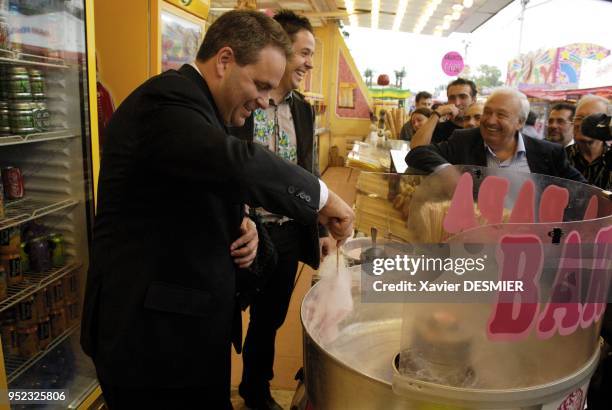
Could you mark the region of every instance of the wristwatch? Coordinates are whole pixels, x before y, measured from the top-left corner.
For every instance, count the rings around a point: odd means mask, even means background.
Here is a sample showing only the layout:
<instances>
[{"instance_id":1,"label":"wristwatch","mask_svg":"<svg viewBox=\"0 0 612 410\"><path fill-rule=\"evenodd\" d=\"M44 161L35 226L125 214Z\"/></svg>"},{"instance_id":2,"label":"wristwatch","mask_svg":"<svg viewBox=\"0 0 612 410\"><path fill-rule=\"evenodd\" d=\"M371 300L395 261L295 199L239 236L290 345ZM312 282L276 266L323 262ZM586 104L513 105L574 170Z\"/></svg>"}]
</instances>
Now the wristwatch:
<instances>
[{"instance_id":1,"label":"wristwatch","mask_svg":"<svg viewBox=\"0 0 612 410\"><path fill-rule=\"evenodd\" d=\"M442 115L438 112L436 111L438 110L434 110L433 109L432 114L436 114L439 118L442 118Z\"/></svg>"}]
</instances>

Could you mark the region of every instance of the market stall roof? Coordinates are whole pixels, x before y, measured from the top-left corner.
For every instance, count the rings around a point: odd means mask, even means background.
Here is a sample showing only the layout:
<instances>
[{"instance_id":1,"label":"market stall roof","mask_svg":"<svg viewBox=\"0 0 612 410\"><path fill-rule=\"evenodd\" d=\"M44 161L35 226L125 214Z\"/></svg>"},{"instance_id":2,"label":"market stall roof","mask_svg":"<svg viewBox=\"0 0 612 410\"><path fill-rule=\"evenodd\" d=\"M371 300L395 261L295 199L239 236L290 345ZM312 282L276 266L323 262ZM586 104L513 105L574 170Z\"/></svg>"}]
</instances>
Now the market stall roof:
<instances>
[{"instance_id":1,"label":"market stall roof","mask_svg":"<svg viewBox=\"0 0 612 410\"><path fill-rule=\"evenodd\" d=\"M341 21L344 25L348 25L423 34L431 34L446 36L453 32L460 32L465 33L472 32L514 0L261 0L256 2L259 9L265 9L274 10L282 8L298 11L306 15L315 26L320 26L326 21L334 20ZM216 15L236 7L236 0L213 0L211 6L211 14Z\"/></svg>"},{"instance_id":2,"label":"market stall roof","mask_svg":"<svg viewBox=\"0 0 612 410\"><path fill-rule=\"evenodd\" d=\"M552 90L544 90L530 89L520 90L529 97L552 101L573 100L578 100L582 95L592 94L601 96L608 99L612 99L612 86L605 87L601 87L578 89Z\"/></svg>"}]
</instances>

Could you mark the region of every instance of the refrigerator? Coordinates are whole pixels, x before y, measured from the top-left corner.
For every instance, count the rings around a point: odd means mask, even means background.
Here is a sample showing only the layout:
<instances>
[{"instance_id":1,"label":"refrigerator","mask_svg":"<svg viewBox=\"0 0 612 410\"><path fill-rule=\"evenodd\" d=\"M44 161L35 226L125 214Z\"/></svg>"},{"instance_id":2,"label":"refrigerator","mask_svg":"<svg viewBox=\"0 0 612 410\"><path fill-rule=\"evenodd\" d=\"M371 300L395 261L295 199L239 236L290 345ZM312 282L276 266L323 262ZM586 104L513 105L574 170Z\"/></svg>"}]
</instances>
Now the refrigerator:
<instances>
[{"instance_id":1,"label":"refrigerator","mask_svg":"<svg viewBox=\"0 0 612 410\"><path fill-rule=\"evenodd\" d=\"M47 399L36 403L45 409L88 408L101 395L92 363L79 346L80 322L91 240L95 201L94 195L98 169L96 91L93 28L93 0L0 0L0 170L3 182L0 212L0 320L2 347L0 358L0 408L9 408L7 388L11 394L10 408L32 408L28 399ZM16 396L15 391L32 389L54 393L49 396L34 395Z\"/></svg>"},{"instance_id":2,"label":"refrigerator","mask_svg":"<svg viewBox=\"0 0 612 410\"><path fill-rule=\"evenodd\" d=\"M205 33L210 3L209 0L136 0L127 2L122 0L95 1L95 18L96 46L99 74L99 80L109 92L116 107L137 87L151 77L171 68L177 68L194 60Z\"/></svg>"}]
</instances>

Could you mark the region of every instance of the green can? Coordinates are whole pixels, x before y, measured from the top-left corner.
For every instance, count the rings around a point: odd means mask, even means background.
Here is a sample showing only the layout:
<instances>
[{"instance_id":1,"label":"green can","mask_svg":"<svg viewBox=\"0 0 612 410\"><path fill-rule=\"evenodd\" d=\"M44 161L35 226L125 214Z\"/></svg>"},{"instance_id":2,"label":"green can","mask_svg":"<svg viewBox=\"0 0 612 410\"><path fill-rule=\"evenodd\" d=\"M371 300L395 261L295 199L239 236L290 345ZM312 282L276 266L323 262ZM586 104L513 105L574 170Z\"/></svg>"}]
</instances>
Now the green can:
<instances>
[{"instance_id":1,"label":"green can","mask_svg":"<svg viewBox=\"0 0 612 410\"><path fill-rule=\"evenodd\" d=\"M30 69L29 74L31 90L32 95L34 100L42 100L46 98L46 91L45 80L42 71L35 69Z\"/></svg>"},{"instance_id":2,"label":"green can","mask_svg":"<svg viewBox=\"0 0 612 410\"><path fill-rule=\"evenodd\" d=\"M27 252L26 251L27 246L27 242L22 242L20 245L20 249L21 267L23 272L28 272L30 269L29 256Z\"/></svg>"},{"instance_id":3,"label":"green can","mask_svg":"<svg viewBox=\"0 0 612 410\"><path fill-rule=\"evenodd\" d=\"M34 119L32 105L30 102L16 102L11 105L9 119L12 133L17 134L29 134L37 131L34 124Z\"/></svg>"},{"instance_id":4,"label":"green can","mask_svg":"<svg viewBox=\"0 0 612 410\"><path fill-rule=\"evenodd\" d=\"M65 259L64 238L62 234L58 233L53 233L55 234L50 234L48 238L49 242L49 246L51 255L51 261L53 266L57 267L61 266L65 264Z\"/></svg>"},{"instance_id":5,"label":"green can","mask_svg":"<svg viewBox=\"0 0 612 410\"><path fill-rule=\"evenodd\" d=\"M8 105L8 103L4 101L0 101L0 136L6 136L11 135L10 120L10 115Z\"/></svg>"},{"instance_id":6,"label":"green can","mask_svg":"<svg viewBox=\"0 0 612 410\"><path fill-rule=\"evenodd\" d=\"M30 77L26 68L18 66L9 67L6 85L9 98L16 100L32 100L32 92L30 80Z\"/></svg>"}]
</instances>

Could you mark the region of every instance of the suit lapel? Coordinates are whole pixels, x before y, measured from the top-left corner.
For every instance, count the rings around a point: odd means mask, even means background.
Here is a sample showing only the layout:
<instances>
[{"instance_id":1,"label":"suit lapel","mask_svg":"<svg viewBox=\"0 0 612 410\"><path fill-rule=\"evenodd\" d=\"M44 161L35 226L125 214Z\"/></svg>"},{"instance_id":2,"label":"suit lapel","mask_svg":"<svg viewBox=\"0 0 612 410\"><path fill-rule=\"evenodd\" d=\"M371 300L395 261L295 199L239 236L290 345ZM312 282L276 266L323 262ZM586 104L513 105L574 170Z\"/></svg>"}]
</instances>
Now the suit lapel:
<instances>
[{"instance_id":1,"label":"suit lapel","mask_svg":"<svg viewBox=\"0 0 612 410\"><path fill-rule=\"evenodd\" d=\"M525 146L528 165L531 172L536 173L545 174L549 172L550 166L550 156L543 152L542 145L538 144L533 138L523 135L523 139Z\"/></svg>"},{"instance_id":2,"label":"suit lapel","mask_svg":"<svg viewBox=\"0 0 612 410\"><path fill-rule=\"evenodd\" d=\"M468 156L473 156L475 165L485 167L487 166L486 149L481 133L479 128L476 128L474 134L478 137L473 139L473 144L465 144L468 149Z\"/></svg>"}]
</instances>

